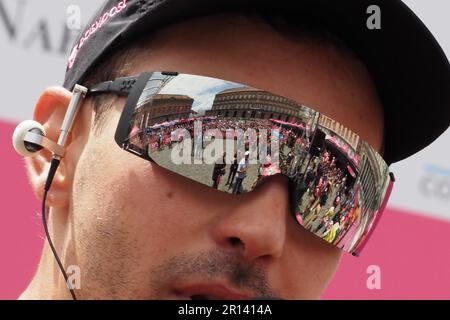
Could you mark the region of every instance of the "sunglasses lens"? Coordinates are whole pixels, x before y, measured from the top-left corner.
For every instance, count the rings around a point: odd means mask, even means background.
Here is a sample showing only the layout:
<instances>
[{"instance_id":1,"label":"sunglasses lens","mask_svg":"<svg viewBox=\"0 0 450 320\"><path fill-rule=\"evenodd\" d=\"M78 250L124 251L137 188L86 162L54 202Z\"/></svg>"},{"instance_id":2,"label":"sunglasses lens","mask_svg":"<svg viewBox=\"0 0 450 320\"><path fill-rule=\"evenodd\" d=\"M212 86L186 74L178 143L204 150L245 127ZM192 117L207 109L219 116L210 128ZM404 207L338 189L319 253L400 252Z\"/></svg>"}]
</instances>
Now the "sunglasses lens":
<instances>
[{"instance_id":1,"label":"sunglasses lens","mask_svg":"<svg viewBox=\"0 0 450 320\"><path fill-rule=\"evenodd\" d=\"M197 182L224 192L238 194L251 191L265 179L274 175L281 174L289 178L290 200L295 219L303 227L326 241L354 254L366 238L379 213L390 181L388 166L377 152L357 135L333 120L309 108L283 97L237 83L211 78L186 74L168 75L153 73L130 115L129 132L125 142L126 149L161 166L166 169Z\"/></svg>"}]
</instances>

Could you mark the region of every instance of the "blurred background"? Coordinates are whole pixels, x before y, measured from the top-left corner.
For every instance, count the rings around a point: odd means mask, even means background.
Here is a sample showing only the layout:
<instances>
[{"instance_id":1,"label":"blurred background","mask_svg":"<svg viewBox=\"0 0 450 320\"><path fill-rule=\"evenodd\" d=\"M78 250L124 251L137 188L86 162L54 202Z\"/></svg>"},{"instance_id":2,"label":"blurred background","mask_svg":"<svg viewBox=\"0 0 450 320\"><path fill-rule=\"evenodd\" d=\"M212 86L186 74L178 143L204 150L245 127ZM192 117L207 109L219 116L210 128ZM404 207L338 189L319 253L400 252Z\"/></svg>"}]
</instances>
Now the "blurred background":
<instances>
[{"instance_id":1,"label":"blurred background","mask_svg":"<svg viewBox=\"0 0 450 320\"><path fill-rule=\"evenodd\" d=\"M0 183L2 208L0 212L0 299L16 299L27 286L35 271L43 244L44 234L39 215L40 205L36 200L27 181L23 159L15 154L11 145L11 136L16 124L24 119L32 119L34 105L42 91L50 85L62 85L67 58L77 34L77 27L84 26L103 0L42 0L38 1L20 0L0 0L0 90L3 101L0 107ZM371 239L359 259L346 254L335 277L322 298L327 299L450 299L450 207L450 130L446 131L434 144L408 159L391 166L397 180L389 205ZM440 43L446 53L450 58L450 0L404 0L406 4L422 19ZM375 289L367 284L373 272L373 266L380 267L380 287ZM76 20L80 16L80 26Z\"/></svg>"}]
</instances>

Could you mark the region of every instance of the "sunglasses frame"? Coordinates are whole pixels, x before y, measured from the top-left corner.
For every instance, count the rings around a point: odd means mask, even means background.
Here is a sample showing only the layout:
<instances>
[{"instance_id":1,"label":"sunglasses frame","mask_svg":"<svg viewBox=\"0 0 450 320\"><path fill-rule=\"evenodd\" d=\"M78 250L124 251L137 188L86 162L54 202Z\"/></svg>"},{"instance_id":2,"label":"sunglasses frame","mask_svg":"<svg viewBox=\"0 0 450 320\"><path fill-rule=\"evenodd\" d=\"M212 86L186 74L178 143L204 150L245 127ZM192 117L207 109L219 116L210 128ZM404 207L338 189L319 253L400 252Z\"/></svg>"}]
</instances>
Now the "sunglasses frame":
<instances>
[{"instance_id":1,"label":"sunglasses frame","mask_svg":"<svg viewBox=\"0 0 450 320\"><path fill-rule=\"evenodd\" d=\"M130 148L127 142L129 138L130 124L133 117L136 106L143 91L147 85L153 74L157 73L166 76L176 76L181 73L170 71L156 71L154 72L144 72L139 75L135 76L116 78L115 80L103 82L96 85L90 89L85 97L95 96L101 94L109 94L114 93L119 95L128 97L126 102L117 127L114 138L119 147L144 159L154 163L156 162L143 150L134 150ZM350 253L354 256L359 256L372 234L388 202L395 180L394 174L389 171L389 183L385 193L384 198L369 229L360 240L354 251L345 251ZM301 227L302 225L295 218L295 213L293 212L294 219ZM374 152L378 153L374 148L370 146ZM390 166L383 160L387 168ZM313 231L307 230L316 236L317 236Z\"/></svg>"}]
</instances>

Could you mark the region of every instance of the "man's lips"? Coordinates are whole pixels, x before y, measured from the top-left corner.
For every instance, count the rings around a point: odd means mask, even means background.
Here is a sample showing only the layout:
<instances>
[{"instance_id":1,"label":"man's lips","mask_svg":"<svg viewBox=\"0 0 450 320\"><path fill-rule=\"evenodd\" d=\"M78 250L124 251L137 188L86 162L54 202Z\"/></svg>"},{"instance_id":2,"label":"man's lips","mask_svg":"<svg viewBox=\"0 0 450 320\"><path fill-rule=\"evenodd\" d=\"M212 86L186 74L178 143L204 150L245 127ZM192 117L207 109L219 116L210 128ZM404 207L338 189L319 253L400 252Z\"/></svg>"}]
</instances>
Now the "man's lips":
<instances>
[{"instance_id":1,"label":"man's lips","mask_svg":"<svg viewBox=\"0 0 450 320\"><path fill-rule=\"evenodd\" d=\"M197 299L220 300L247 300L251 298L252 294L240 291L233 290L222 284L218 283L203 283L201 284L193 284L181 286L175 290L176 294L186 299Z\"/></svg>"}]
</instances>

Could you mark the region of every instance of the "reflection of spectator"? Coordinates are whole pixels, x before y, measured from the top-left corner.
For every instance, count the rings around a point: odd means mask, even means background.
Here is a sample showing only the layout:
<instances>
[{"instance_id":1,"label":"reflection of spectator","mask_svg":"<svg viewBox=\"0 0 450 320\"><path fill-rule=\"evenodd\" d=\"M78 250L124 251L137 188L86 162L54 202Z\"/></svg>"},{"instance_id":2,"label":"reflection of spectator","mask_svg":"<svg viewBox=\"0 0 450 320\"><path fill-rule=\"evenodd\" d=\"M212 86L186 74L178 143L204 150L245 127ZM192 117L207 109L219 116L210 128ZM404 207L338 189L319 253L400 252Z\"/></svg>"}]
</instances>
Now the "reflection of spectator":
<instances>
[{"instance_id":1,"label":"reflection of spectator","mask_svg":"<svg viewBox=\"0 0 450 320\"><path fill-rule=\"evenodd\" d=\"M325 215L320 223L316 228L315 230L310 230L312 231L316 234L322 237L324 236L324 232L332 227L334 223L333 222L329 217Z\"/></svg>"},{"instance_id":2,"label":"reflection of spectator","mask_svg":"<svg viewBox=\"0 0 450 320\"><path fill-rule=\"evenodd\" d=\"M315 179L316 177L313 171L312 170L308 170L308 173L307 171L305 179L305 183L309 188L311 184Z\"/></svg>"},{"instance_id":3,"label":"reflection of spectator","mask_svg":"<svg viewBox=\"0 0 450 320\"><path fill-rule=\"evenodd\" d=\"M318 203L305 219L302 221L304 222L303 226L307 229L309 230L314 222L315 222L317 218L318 218L321 211L322 207L320 203Z\"/></svg>"},{"instance_id":4,"label":"reflection of spectator","mask_svg":"<svg viewBox=\"0 0 450 320\"><path fill-rule=\"evenodd\" d=\"M201 158L202 156L202 151L203 147L202 136L203 135L199 134L195 137L195 158Z\"/></svg>"},{"instance_id":5,"label":"reflection of spectator","mask_svg":"<svg viewBox=\"0 0 450 320\"><path fill-rule=\"evenodd\" d=\"M317 167L317 175L318 177L322 177L324 173L324 165L321 163L319 163Z\"/></svg>"},{"instance_id":6,"label":"reflection of spectator","mask_svg":"<svg viewBox=\"0 0 450 320\"><path fill-rule=\"evenodd\" d=\"M339 193L338 193L333 202L334 207L336 207L336 209L339 205L341 201L341 197Z\"/></svg>"},{"instance_id":7,"label":"reflection of spectator","mask_svg":"<svg viewBox=\"0 0 450 320\"><path fill-rule=\"evenodd\" d=\"M238 163L236 182L233 191L234 195L240 193L240 188L241 190L242 183L246 176L249 165L249 152L247 150L245 153L245 157Z\"/></svg>"},{"instance_id":8,"label":"reflection of spectator","mask_svg":"<svg viewBox=\"0 0 450 320\"><path fill-rule=\"evenodd\" d=\"M326 203L328 199L329 189L327 186L320 194L320 202L321 206L325 206Z\"/></svg>"},{"instance_id":9,"label":"reflection of spectator","mask_svg":"<svg viewBox=\"0 0 450 320\"><path fill-rule=\"evenodd\" d=\"M218 189L218 187L220 183L220 179L225 173L225 169L226 165L225 161L226 153L224 153L222 159L219 158L216 162L214 166L212 178L213 182L213 188Z\"/></svg>"},{"instance_id":10,"label":"reflection of spectator","mask_svg":"<svg viewBox=\"0 0 450 320\"><path fill-rule=\"evenodd\" d=\"M162 150L164 137L161 131L158 135L158 149L159 151Z\"/></svg>"},{"instance_id":11,"label":"reflection of spectator","mask_svg":"<svg viewBox=\"0 0 450 320\"><path fill-rule=\"evenodd\" d=\"M351 235L353 234L349 233L350 228L359 226L359 220L358 220L360 213L360 206L358 205L346 219L344 227L343 226L343 231L340 235L338 239L336 239L335 244L337 245L341 243L346 243L349 237L353 236Z\"/></svg>"},{"instance_id":12,"label":"reflection of spectator","mask_svg":"<svg viewBox=\"0 0 450 320\"><path fill-rule=\"evenodd\" d=\"M237 157L237 156L235 153L233 162L230 167L230 171L227 180L226 184L227 186L228 184L230 189L232 185L238 168Z\"/></svg>"},{"instance_id":13,"label":"reflection of spectator","mask_svg":"<svg viewBox=\"0 0 450 320\"><path fill-rule=\"evenodd\" d=\"M325 240L330 243L334 243L333 242L338 234L340 229L340 225L337 221L336 223L334 223L332 227L327 230L324 234L324 240Z\"/></svg>"},{"instance_id":14,"label":"reflection of spectator","mask_svg":"<svg viewBox=\"0 0 450 320\"><path fill-rule=\"evenodd\" d=\"M335 207L331 207L327 212L325 215L330 219L334 219L333 218L335 215Z\"/></svg>"}]
</instances>

